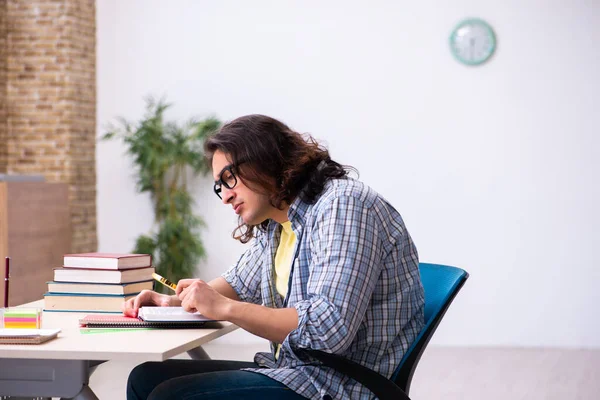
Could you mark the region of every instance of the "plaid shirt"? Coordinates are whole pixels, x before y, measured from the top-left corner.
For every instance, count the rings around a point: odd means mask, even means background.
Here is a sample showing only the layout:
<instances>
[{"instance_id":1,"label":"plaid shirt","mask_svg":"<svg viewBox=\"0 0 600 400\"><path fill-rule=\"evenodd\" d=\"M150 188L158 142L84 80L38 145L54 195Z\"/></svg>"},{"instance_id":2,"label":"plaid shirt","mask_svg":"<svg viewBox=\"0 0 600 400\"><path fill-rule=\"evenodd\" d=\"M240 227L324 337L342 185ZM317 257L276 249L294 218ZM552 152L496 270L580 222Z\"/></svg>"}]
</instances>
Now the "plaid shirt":
<instances>
[{"instance_id":1,"label":"plaid shirt","mask_svg":"<svg viewBox=\"0 0 600 400\"><path fill-rule=\"evenodd\" d=\"M271 353L257 353L254 359L262 368L248 370L266 375L284 384L301 395L311 399L320 399L327 395L334 399L365 399L374 397L372 393L362 385L340 373L298 357L293 348L315 349L340 354L385 376L390 376L424 324L424 294L419 274L417 251L398 212L378 194L367 186L352 178L329 180L315 204L304 203L299 196L290 206L288 216L297 238L287 298L283 300L276 290L273 276L274 260L280 237L280 224L271 220L265 232L259 231L251 246L223 276L237 293L241 300L274 308L296 307L300 324L284 340L278 359L274 358L275 347L271 344Z\"/></svg>"}]
</instances>

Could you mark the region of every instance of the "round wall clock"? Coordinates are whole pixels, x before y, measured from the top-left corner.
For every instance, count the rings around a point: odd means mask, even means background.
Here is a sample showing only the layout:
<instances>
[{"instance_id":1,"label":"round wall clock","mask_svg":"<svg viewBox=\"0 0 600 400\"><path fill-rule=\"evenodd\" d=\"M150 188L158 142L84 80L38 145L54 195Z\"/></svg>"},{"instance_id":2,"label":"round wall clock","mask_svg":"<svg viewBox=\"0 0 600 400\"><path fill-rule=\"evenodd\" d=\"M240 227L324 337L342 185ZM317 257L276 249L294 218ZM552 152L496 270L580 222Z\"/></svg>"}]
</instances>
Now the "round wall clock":
<instances>
[{"instance_id":1,"label":"round wall clock","mask_svg":"<svg viewBox=\"0 0 600 400\"><path fill-rule=\"evenodd\" d=\"M495 50L496 46L496 40L495 35L490 25L480 19L471 18L463 21L454 29L450 37L450 46L452 53L457 60L467 65L478 65L484 63L491 57Z\"/></svg>"}]
</instances>

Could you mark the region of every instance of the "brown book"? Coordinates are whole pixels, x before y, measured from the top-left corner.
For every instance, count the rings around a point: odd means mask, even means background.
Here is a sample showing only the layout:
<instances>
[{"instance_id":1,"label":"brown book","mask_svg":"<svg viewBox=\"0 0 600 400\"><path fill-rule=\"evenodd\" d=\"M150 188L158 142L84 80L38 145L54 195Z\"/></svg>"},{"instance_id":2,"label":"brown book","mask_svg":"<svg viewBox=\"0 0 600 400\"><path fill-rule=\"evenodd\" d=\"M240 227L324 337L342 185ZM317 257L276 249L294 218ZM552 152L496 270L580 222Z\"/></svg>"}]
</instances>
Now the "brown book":
<instances>
[{"instance_id":1,"label":"brown book","mask_svg":"<svg viewBox=\"0 0 600 400\"><path fill-rule=\"evenodd\" d=\"M101 283L127 283L143 281L152 279L153 267L147 267L143 268L122 270L112 270L90 269L60 268L54 268L54 281L59 282Z\"/></svg>"},{"instance_id":2,"label":"brown book","mask_svg":"<svg viewBox=\"0 0 600 400\"><path fill-rule=\"evenodd\" d=\"M107 283L91 283L69 282L56 282L54 281L48 282L48 292L63 293L94 294L116 294L121 295L138 293L145 289L152 290L154 281L150 280L146 280L148 281L115 284Z\"/></svg>"},{"instance_id":3,"label":"brown book","mask_svg":"<svg viewBox=\"0 0 600 400\"><path fill-rule=\"evenodd\" d=\"M118 313L122 312L122 306L125 301L136 296L136 294L126 295L111 295L89 294L74 294L52 293L46 293L44 296L44 311L53 311L102 312L113 312Z\"/></svg>"},{"instance_id":4,"label":"brown book","mask_svg":"<svg viewBox=\"0 0 600 400\"><path fill-rule=\"evenodd\" d=\"M108 269L113 270L119 270L152 266L152 257L148 254L132 254L110 253L101 253L95 252L93 253L64 254L63 265L66 268Z\"/></svg>"}]
</instances>

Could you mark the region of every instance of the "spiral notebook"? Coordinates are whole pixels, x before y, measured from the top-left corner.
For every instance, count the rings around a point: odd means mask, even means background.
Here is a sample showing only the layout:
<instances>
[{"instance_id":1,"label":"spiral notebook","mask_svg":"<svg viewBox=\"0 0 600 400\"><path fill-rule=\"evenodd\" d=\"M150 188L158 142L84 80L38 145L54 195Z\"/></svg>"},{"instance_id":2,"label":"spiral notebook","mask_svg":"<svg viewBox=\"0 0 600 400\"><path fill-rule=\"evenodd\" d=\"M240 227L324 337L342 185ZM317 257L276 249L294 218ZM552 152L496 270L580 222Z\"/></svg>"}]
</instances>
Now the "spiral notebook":
<instances>
[{"instance_id":1,"label":"spiral notebook","mask_svg":"<svg viewBox=\"0 0 600 400\"><path fill-rule=\"evenodd\" d=\"M215 322L215 320L207 318L199 313L191 313L184 311L182 307L141 307L138 313L138 317L117 316L104 314L98 315L87 315L79 321L81 327L92 328L153 328L174 329L197 328L201 327L207 322Z\"/></svg>"},{"instance_id":2,"label":"spiral notebook","mask_svg":"<svg viewBox=\"0 0 600 400\"><path fill-rule=\"evenodd\" d=\"M19 329L11 328L9 329L0 329L0 344L40 344L56 338L61 329Z\"/></svg>"}]
</instances>

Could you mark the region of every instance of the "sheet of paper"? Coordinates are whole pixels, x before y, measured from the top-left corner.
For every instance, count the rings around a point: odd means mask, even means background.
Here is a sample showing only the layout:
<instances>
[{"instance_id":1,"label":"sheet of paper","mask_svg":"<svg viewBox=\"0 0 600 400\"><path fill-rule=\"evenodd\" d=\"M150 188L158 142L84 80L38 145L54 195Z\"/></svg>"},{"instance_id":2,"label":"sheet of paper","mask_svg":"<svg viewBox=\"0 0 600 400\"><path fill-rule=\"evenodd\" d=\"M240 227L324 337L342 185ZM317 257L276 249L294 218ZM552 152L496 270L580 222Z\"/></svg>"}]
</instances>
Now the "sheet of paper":
<instances>
[{"instance_id":1,"label":"sheet of paper","mask_svg":"<svg viewBox=\"0 0 600 400\"><path fill-rule=\"evenodd\" d=\"M187 312L181 307L141 307L138 313L138 316L145 321L214 321L214 320L207 318L198 312L192 313Z\"/></svg>"}]
</instances>

